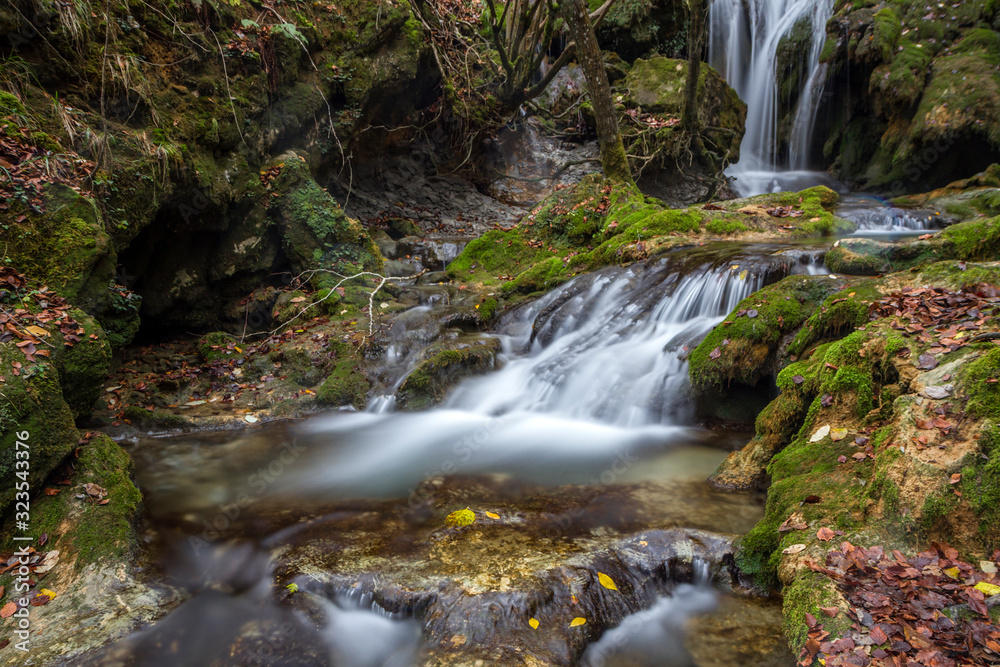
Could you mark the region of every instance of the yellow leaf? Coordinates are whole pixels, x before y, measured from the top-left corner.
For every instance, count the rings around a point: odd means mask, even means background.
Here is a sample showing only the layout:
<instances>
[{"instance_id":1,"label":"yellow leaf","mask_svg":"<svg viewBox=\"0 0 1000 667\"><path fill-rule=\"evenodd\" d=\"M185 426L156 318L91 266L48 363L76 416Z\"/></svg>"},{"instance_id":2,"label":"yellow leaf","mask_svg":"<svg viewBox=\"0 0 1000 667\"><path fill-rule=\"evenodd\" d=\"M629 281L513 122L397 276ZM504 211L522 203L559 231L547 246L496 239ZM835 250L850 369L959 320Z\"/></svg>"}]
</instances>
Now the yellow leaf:
<instances>
[{"instance_id":1,"label":"yellow leaf","mask_svg":"<svg viewBox=\"0 0 1000 667\"><path fill-rule=\"evenodd\" d=\"M50 335L48 331L41 327L35 325L31 325L31 326L24 327L28 332L37 337L46 337Z\"/></svg>"},{"instance_id":2,"label":"yellow leaf","mask_svg":"<svg viewBox=\"0 0 1000 667\"><path fill-rule=\"evenodd\" d=\"M570 622L570 627L575 627L584 625L587 620L581 617L576 617Z\"/></svg>"},{"instance_id":3,"label":"yellow leaf","mask_svg":"<svg viewBox=\"0 0 1000 667\"><path fill-rule=\"evenodd\" d=\"M448 526L459 527L469 525L475 521L475 515L473 511L468 508L450 513L446 518L446 522Z\"/></svg>"},{"instance_id":4,"label":"yellow leaf","mask_svg":"<svg viewBox=\"0 0 1000 667\"><path fill-rule=\"evenodd\" d=\"M989 597L1000 593L1000 586L986 582L981 581L975 585L975 589L979 590L984 593L985 596Z\"/></svg>"},{"instance_id":5,"label":"yellow leaf","mask_svg":"<svg viewBox=\"0 0 1000 667\"><path fill-rule=\"evenodd\" d=\"M953 568L944 569L943 572L953 579L958 579L959 575L959 568L955 567L951 567Z\"/></svg>"},{"instance_id":6,"label":"yellow leaf","mask_svg":"<svg viewBox=\"0 0 1000 667\"><path fill-rule=\"evenodd\" d=\"M598 572L598 577L600 584L604 587L608 589L617 591L618 590L616 585L612 578L604 573Z\"/></svg>"},{"instance_id":7,"label":"yellow leaf","mask_svg":"<svg viewBox=\"0 0 1000 667\"><path fill-rule=\"evenodd\" d=\"M849 297L854 297L856 293L857 292L851 292L850 294L849 292Z\"/></svg>"},{"instance_id":8,"label":"yellow leaf","mask_svg":"<svg viewBox=\"0 0 1000 667\"><path fill-rule=\"evenodd\" d=\"M529 624L533 629L537 629L538 628L540 624L538 620L534 618L530 618L529 620Z\"/></svg>"},{"instance_id":9,"label":"yellow leaf","mask_svg":"<svg viewBox=\"0 0 1000 667\"><path fill-rule=\"evenodd\" d=\"M744 269L739 275L739 279L741 280L745 280L748 274L748 270Z\"/></svg>"},{"instance_id":10,"label":"yellow leaf","mask_svg":"<svg viewBox=\"0 0 1000 667\"><path fill-rule=\"evenodd\" d=\"M242 349L238 346L234 348L237 352L237 353L242 353Z\"/></svg>"},{"instance_id":11,"label":"yellow leaf","mask_svg":"<svg viewBox=\"0 0 1000 667\"><path fill-rule=\"evenodd\" d=\"M483 513L485 513L487 517L491 518L492 519L500 519L500 515L490 512L487 511Z\"/></svg>"},{"instance_id":12,"label":"yellow leaf","mask_svg":"<svg viewBox=\"0 0 1000 667\"><path fill-rule=\"evenodd\" d=\"M44 595L48 596L50 599L54 599L57 595L54 591L50 590L51 589L42 588L39 592Z\"/></svg>"},{"instance_id":13,"label":"yellow leaf","mask_svg":"<svg viewBox=\"0 0 1000 667\"><path fill-rule=\"evenodd\" d=\"M843 439L847 436L848 430L841 428L839 429L832 429L830 434L833 441L839 441Z\"/></svg>"}]
</instances>

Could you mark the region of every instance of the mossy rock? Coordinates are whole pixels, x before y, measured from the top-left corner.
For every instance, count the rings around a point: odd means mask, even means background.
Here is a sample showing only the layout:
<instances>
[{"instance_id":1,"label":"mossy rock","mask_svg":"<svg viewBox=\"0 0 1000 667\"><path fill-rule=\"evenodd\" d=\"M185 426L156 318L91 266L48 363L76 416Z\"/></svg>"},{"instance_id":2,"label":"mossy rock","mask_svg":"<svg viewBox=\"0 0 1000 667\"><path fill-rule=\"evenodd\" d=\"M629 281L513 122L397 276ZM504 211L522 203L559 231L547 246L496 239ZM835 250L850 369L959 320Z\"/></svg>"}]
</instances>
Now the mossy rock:
<instances>
[{"instance_id":1,"label":"mossy rock","mask_svg":"<svg viewBox=\"0 0 1000 667\"><path fill-rule=\"evenodd\" d=\"M371 389L371 382L362 370L363 363L359 355L352 355L345 346L338 349L338 357L332 371L316 390L316 399L319 404L342 407L351 406L359 410L363 410L367 404L368 394Z\"/></svg>"},{"instance_id":2,"label":"mossy rock","mask_svg":"<svg viewBox=\"0 0 1000 667\"><path fill-rule=\"evenodd\" d=\"M378 248L358 222L347 217L335 200L314 180L305 161L294 155L287 155L278 163L280 175L271 185L269 212L278 224L282 237L282 246L295 271L302 272L312 269L332 270L348 277L362 271L381 273L384 268L384 261ZM341 279L327 272L317 272L310 281L318 288L334 287Z\"/></svg>"},{"instance_id":3,"label":"mossy rock","mask_svg":"<svg viewBox=\"0 0 1000 667\"><path fill-rule=\"evenodd\" d=\"M0 217L0 222L5 228L6 251L14 266L36 281L57 291L68 300L86 309L104 302L106 287L114 275L115 260L110 237L106 232L100 210L94 201L61 184L48 184L43 195L45 210L41 214L22 210L22 206L16 205ZM15 221L20 215L26 215L22 222Z\"/></svg>"},{"instance_id":4,"label":"mossy rock","mask_svg":"<svg viewBox=\"0 0 1000 667\"><path fill-rule=\"evenodd\" d=\"M58 371L64 399L76 418L89 415L95 403L101 395L104 383L109 373L111 358L111 345L101 326L92 318L81 311L73 309L69 314L83 327L84 333L79 336L80 340L71 347L63 345L59 340L61 334L56 336L57 350L53 359Z\"/></svg>"},{"instance_id":5,"label":"mossy rock","mask_svg":"<svg viewBox=\"0 0 1000 667\"><path fill-rule=\"evenodd\" d=\"M74 485L55 496L39 496L32 504L33 529L39 534L49 533L52 547L66 550L75 555L76 568L81 568L100 560L121 562L138 553L139 545L136 527L142 511L142 495L132 481L133 464L130 456L106 435L98 434L80 448ZM96 484L106 490L109 502L102 506L88 499L80 500L75 497L84 483Z\"/></svg>"},{"instance_id":6,"label":"mossy rock","mask_svg":"<svg viewBox=\"0 0 1000 667\"><path fill-rule=\"evenodd\" d=\"M843 287L843 282L824 276L790 276L757 292L743 300L721 324L712 330L691 354L689 373L694 387L703 390L713 387L723 388L732 383L755 385L768 371L768 362L772 361L782 338L800 327L825 298Z\"/></svg>"},{"instance_id":7,"label":"mossy rock","mask_svg":"<svg viewBox=\"0 0 1000 667\"><path fill-rule=\"evenodd\" d=\"M811 314L788 347L788 353L799 357L811 346L822 340L843 336L868 322L870 309L873 303L881 299L883 295L872 281L852 281L841 289L827 297Z\"/></svg>"},{"instance_id":8,"label":"mossy rock","mask_svg":"<svg viewBox=\"0 0 1000 667\"><path fill-rule=\"evenodd\" d=\"M456 343L451 342L433 346L427 353L427 358L411 371L397 391L397 401L400 408L407 410L423 410L440 403L457 383L464 378L484 373L495 368L501 345L499 339L491 337L477 337Z\"/></svg>"},{"instance_id":9,"label":"mossy rock","mask_svg":"<svg viewBox=\"0 0 1000 667\"><path fill-rule=\"evenodd\" d=\"M77 445L78 433L75 427L73 412L64 400L56 364L41 361L27 362L23 353L11 343L0 343L0 376L4 377L0 385L0 479L0 515L14 502L16 483L27 481L32 490L36 490L48 475ZM25 455L30 463L27 467L29 474L18 478L15 474L25 466L17 467L17 461L25 461ZM14 375L14 362L20 363L19 375ZM18 447L17 442L24 442L28 448ZM26 438L17 436L27 434Z\"/></svg>"},{"instance_id":10,"label":"mossy rock","mask_svg":"<svg viewBox=\"0 0 1000 667\"><path fill-rule=\"evenodd\" d=\"M890 270L891 266L886 256L893 253L892 244L873 241L866 239L847 239L837 243L825 256L825 264L833 273L858 276L878 276Z\"/></svg>"}]
</instances>

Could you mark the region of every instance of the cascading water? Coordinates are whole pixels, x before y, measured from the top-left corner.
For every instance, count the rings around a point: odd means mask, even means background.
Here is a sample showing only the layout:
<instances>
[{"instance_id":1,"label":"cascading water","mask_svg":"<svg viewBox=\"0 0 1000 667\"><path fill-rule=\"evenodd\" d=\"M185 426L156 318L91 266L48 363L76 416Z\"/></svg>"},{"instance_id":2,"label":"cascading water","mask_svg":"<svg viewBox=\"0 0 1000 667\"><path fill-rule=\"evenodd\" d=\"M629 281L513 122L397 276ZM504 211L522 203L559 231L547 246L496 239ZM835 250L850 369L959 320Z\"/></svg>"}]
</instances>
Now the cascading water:
<instances>
[{"instance_id":1,"label":"cascading water","mask_svg":"<svg viewBox=\"0 0 1000 667\"><path fill-rule=\"evenodd\" d=\"M445 472L513 474L520 478L550 483L584 482L624 455L665 444L692 442L693 407L687 376L686 352L744 298L764 285L766 271L750 273L729 264L681 276L665 259L655 263L582 276L532 304L508 323L506 364L500 371L462 383L441 409L416 413L389 413L382 401L379 413L347 414L309 422L303 429L307 441L336 441L335 448L323 448L307 463L310 472L294 482L299 493L311 488L317 494L392 496L410 490L425 477Z\"/></svg>"},{"instance_id":2,"label":"cascading water","mask_svg":"<svg viewBox=\"0 0 1000 667\"><path fill-rule=\"evenodd\" d=\"M835 185L826 174L807 171L815 119L825 80L825 67L819 60L825 40L826 24L832 12L832 0L712 0L709 15L709 61L726 79L748 105L746 132L741 148L741 160L726 173L736 178L735 189L744 196L788 189L799 189L820 183ZM803 54L807 73L794 111L787 154L782 155L779 149L779 111L778 53L781 42L802 21L807 22L812 35L808 54Z\"/></svg>"}]
</instances>

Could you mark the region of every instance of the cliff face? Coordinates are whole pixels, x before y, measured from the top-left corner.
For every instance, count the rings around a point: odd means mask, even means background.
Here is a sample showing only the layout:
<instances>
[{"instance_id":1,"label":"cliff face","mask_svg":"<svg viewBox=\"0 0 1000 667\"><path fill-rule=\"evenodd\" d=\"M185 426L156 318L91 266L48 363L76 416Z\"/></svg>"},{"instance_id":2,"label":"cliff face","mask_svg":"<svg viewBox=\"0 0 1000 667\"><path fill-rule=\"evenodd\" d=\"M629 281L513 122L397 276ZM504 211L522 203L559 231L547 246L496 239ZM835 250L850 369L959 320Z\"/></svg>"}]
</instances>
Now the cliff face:
<instances>
[{"instance_id":1,"label":"cliff face","mask_svg":"<svg viewBox=\"0 0 1000 667\"><path fill-rule=\"evenodd\" d=\"M862 187L901 194L934 188L982 170L1000 157L1000 19L996 4L988 1L935 4L898 0L883 2L862 1L840 5L829 25L822 59L828 66L828 81L817 133L825 161L837 176Z\"/></svg>"}]
</instances>

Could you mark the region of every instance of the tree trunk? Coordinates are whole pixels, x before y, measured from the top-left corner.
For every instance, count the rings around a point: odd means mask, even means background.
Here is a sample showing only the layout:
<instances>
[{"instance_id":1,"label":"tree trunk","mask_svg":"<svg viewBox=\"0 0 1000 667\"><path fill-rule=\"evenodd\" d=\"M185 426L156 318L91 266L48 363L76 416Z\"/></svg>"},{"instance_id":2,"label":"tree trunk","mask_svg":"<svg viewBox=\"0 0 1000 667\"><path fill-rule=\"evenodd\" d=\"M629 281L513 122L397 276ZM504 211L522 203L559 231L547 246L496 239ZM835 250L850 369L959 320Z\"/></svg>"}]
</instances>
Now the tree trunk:
<instances>
[{"instance_id":1,"label":"tree trunk","mask_svg":"<svg viewBox=\"0 0 1000 667\"><path fill-rule=\"evenodd\" d=\"M602 166L606 177L618 181L634 186L617 120L617 116L612 99L610 87L598 43L591 24L587 3L583 0L564 0L566 20L572 32L576 45L577 58L583 69L595 114Z\"/></svg>"},{"instance_id":2,"label":"tree trunk","mask_svg":"<svg viewBox=\"0 0 1000 667\"><path fill-rule=\"evenodd\" d=\"M688 63L687 79L685 89L685 99L681 124L683 128L693 132L700 131L700 120L698 116L698 105L697 92L701 69L701 59L705 37L705 0L688 0L689 18Z\"/></svg>"}]
</instances>

